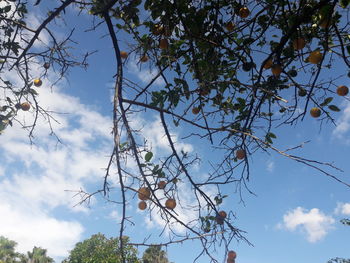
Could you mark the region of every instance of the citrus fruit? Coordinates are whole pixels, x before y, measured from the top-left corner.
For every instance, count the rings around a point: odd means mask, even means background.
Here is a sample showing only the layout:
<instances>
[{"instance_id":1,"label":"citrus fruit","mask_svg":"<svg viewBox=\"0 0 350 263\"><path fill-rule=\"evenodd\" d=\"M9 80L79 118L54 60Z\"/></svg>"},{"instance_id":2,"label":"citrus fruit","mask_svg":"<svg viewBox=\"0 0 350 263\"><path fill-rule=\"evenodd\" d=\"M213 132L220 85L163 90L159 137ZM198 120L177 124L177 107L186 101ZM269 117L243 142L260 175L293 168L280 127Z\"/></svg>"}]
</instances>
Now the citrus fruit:
<instances>
[{"instance_id":1,"label":"citrus fruit","mask_svg":"<svg viewBox=\"0 0 350 263\"><path fill-rule=\"evenodd\" d=\"M246 155L246 154L245 150L241 149L240 149L236 151L236 158L240 160L244 159Z\"/></svg>"},{"instance_id":2,"label":"citrus fruit","mask_svg":"<svg viewBox=\"0 0 350 263\"><path fill-rule=\"evenodd\" d=\"M313 107L312 109L311 107L310 114L311 116L315 118L321 117L320 116L321 114L321 110L318 108L317 107Z\"/></svg>"},{"instance_id":3,"label":"citrus fruit","mask_svg":"<svg viewBox=\"0 0 350 263\"><path fill-rule=\"evenodd\" d=\"M228 254L227 258L230 259L235 259L237 256L236 252L232 250L228 252Z\"/></svg>"},{"instance_id":4,"label":"citrus fruit","mask_svg":"<svg viewBox=\"0 0 350 263\"><path fill-rule=\"evenodd\" d=\"M49 69L50 68L50 64L47 62L46 63L45 62L43 66L45 69Z\"/></svg>"},{"instance_id":5,"label":"citrus fruit","mask_svg":"<svg viewBox=\"0 0 350 263\"><path fill-rule=\"evenodd\" d=\"M247 7L243 7L239 9L239 15L241 18L245 18L249 16L250 12L248 8Z\"/></svg>"},{"instance_id":6,"label":"citrus fruit","mask_svg":"<svg viewBox=\"0 0 350 263\"><path fill-rule=\"evenodd\" d=\"M165 182L167 181L159 181L158 184L158 188L160 189L164 189L167 183Z\"/></svg>"},{"instance_id":7,"label":"citrus fruit","mask_svg":"<svg viewBox=\"0 0 350 263\"><path fill-rule=\"evenodd\" d=\"M311 52L308 58L308 61L313 64L317 64L321 62L323 54L322 56L322 53L320 51L316 50L316 51Z\"/></svg>"},{"instance_id":8,"label":"citrus fruit","mask_svg":"<svg viewBox=\"0 0 350 263\"><path fill-rule=\"evenodd\" d=\"M141 187L138 191L138 198L141 200L148 200L150 197L151 193L149 188L145 187Z\"/></svg>"},{"instance_id":9,"label":"citrus fruit","mask_svg":"<svg viewBox=\"0 0 350 263\"><path fill-rule=\"evenodd\" d=\"M272 74L277 77L282 73L282 68L280 64L273 64L271 67Z\"/></svg>"},{"instance_id":10,"label":"citrus fruit","mask_svg":"<svg viewBox=\"0 0 350 263\"><path fill-rule=\"evenodd\" d=\"M226 218L227 214L225 211L219 211L219 213L218 213L220 217L222 217L224 220Z\"/></svg>"},{"instance_id":11,"label":"citrus fruit","mask_svg":"<svg viewBox=\"0 0 350 263\"><path fill-rule=\"evenodd\" d=\"M273 63L272 59L269 59L268 62L267 60L263 66L264 69L270 69L272 67Z\"/></svg>"},{"instance_id":12,"label":"citrus fruit","mask_svg":"<svg viewBox=\"0 0 350 263\"><path fill-rule=\"evenodd\" d=\"M165 203L165 207L172 210L173 209L176 207L176 201L174 199L170 198L171 199L167 199Z\"/></svg>"},{"instance_id":13,"label":"citrus fruit","mask_svg":"<svg viewBox=\"0 0 350 263\"><path fill-rule=\"evenodd\" d=\"M230 32L232 32L234 30L235 26L233 23L234 22L228 22L225 26L226 30Z\"/></svg>"},{"instance_id":14,"label":"citrus fruit","mask_svg":"<svg viewBox=\"0 0 350 263\"><path fill-rule=\"evenodd\" d=\"M346 96L348 94L349 90L347 86L343 85L341 86L339 86L336 91L339 96Z\"/></svg>"},{"instance_id":15,"label":"citrus fruit","mask_svg":"<svg viewBox=\"0 0 350 263\"><path fill-rule=\"evenodd\" d=\"M147 207L147 203L144 201L140 201L138 204L138 208L141 210L145 210Z\"/></svg>"},{"instance_id":16,"label":"citrus fruit","mask_svg":"<svg viewBox=\"0 0 350 263\"><path fill-rule=\"evenodd\" d=\"M122 51L121 50L120 55L122 59L126 59L128 57L128 53L126 51Z\"/></svg>"},{"instance_id":17,"label":"citrus fruit","mask_svg":"<svg viewBox=\"0 0 350 263\"><path fill-rule=\"evenodd\" d=\"M196 115L200 112L200 108L198 107L193 107L192 109L192 113Z\"/></svg>"},{"instance_id":18,"label":"citrus fruit","mask_svg":"<svg viewBox=\"0 0 350 263\"><path fill-rule=\"evenodd\" d=\"M41 79L34 79L33 84L35 85L33 86L39 87L43 84L42 83Z\"/></svg>"},{"instance_id":19,"label":"citrus fruit","mask_svg":"<svg viewBox=\"0 0 350 263\"><path fill-rule=\"evenodd\" d=\"M28 111L30 108L31 107L29 103L28 102L24 102L20 104L20 108L24 111Z\"/></svg>"}]
</instances>

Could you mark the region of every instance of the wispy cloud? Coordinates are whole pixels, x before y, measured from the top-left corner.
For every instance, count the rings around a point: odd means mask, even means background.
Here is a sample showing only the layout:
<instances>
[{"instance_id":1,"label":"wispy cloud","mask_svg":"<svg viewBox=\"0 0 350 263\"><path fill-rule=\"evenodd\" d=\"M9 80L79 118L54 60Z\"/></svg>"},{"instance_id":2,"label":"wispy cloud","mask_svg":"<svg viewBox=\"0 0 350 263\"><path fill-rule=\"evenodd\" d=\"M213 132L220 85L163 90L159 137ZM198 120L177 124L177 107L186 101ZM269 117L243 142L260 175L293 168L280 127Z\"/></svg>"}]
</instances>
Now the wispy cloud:
<instances>
[{"instance_id":1,"label":"wispy cloud","mask_svg":"<svg viewBox=\"0 0 350 263\"><path fill-rule=\"evenodd\" d=\"M342 110L342 114L340 118L338 119L336 128L333 130L333 134L336 138L340 139L344 139L344 135L349 131L350 127L350 102L347 102L345 105L344 109ZM346 143L350 143L350 140L348 139L345 140Z\"/></svg>"},{"instance_id":2,"label":"wispy cloud","mask_svg":"<svg viewBox=\"0 0 350 263\"><path fill-rule=\"evenodd\" d=\"M279 224L279 228L285 229L292 232L299 230L306 235L307 240L312 243L322 240L328 233L335 221L333 217L325 215L324 213L317 208L313 208L308 211L306 208L298 207L286 213L283 217L283 223Z\"/></svg>"},{"instance_id":3,"label":"wispy cloud","mask_svg":"<svg viewBox=\"0 0 350 263\"><path fill-rule=\"evenodd\" d=\"M275 164L274 161L270 160L269 159L266 163L266 170L271 173L272 172L273 172L275 168Z\"/></svg>"},{"instance_id":4,"label":"wispy cloud","mask_svg":"<svg viewBox=\"0 0 350 263\"><path fill-rule=\"evenodd\" d=\"M335 211L336 214L344 215L349 216L350 214L350 203L338 203L336 208Z\"/></svg>"}]
</instances>

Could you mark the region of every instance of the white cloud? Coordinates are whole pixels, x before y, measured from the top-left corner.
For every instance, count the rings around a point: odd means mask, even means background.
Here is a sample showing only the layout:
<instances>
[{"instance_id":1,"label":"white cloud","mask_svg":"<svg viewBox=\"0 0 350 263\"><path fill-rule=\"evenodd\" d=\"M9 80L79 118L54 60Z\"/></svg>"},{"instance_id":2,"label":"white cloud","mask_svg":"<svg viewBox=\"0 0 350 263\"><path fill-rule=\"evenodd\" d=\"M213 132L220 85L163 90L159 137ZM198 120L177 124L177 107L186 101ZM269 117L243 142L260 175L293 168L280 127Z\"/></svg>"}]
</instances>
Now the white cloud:
<instances>
[{"instance_id":1,"label":"white cloud","mask_svg":"<svg viewBox=\"0 0 350 263\"><path fill-rule=\"evenodd\" d=\"M58 220L51 216L49 216L44 212L37 210L26 209L22 206L15 206L12 204L2 202L0 205L0 211L1 217L0 230L0 234L18 243L17 250L23 253L31 251L34 246L39 246L48 250L48 255L57 258L67 254L68 250L72 248L76 242L78 242L84 229L81 224L75 221Z\"/></svg>"},{"instance_id":2,"label":"white cloud","mask_svg":"<svg viewBox=\"0 0 350 263\"><path fill-rule=\"evenodd\" d=\"M334 134L336 138L343 139L344 135L349 131L350 127L350 102L345 103L345 107L342 111L342 115L341 116L337 122L337 126L336 127L333 131L333 136ZM347 138L346 142L348 143L350 142Z\"/></svg>"},{"instance_id":3,"label":"white cloud","mask_svg":"<svg viewBox=\"0 0 350 263\"><path fill-rule=\"evenodd\" d=\"M39 117L34 134L34 145L29 144L28 131L22 129L18 122L13 122L15 127L8 127L0 137L0 201L0 234L17 242L19 251L24 252L31 250L35 245L48 249L48 255L55 258L65 257L76 242L80 241L84 229L82 225L71 218L77 213L89 213L90 211L84 206L74 206L80 199L79 195L73 200L74 193L65 190L82 190L94 183L101 183L112 145L111 128L111 119L106 117L84 105L76 98L62 93L59 87L50 88L51 83L49 79L43 79L43 86L37 89L39 94L37 99L43 109L50 110L62 114L53 113L54 118L60 123L51 122L55 133L62 140L63 144L59 144L54 136L50 135L51 131L47 119ZM18 119L30 125L34 118L33 111L25 112L19 111ZM64 212L64 216L58 218L55 213L57 208ZM6 79L10 79L15 83L17 79L12 75L8 75Z\"/></svg>"},{"instance_id":4,"label":"white cloud","mask_svg":"<svg viewBox=\"0 0 350 263\"><path fill-rule=\"evenodd\" d=\"M142 67L139 66L138 60L134 59L129 59L129 63L126 65L129 66L128 72L138 77L140 81L144 84L146 84L150 83L155 76L157 76L158 72L156 69L151 68L147 68L148 64L141 64ZM159 86L164 86L165 84L160 75L155 81L153 84Z\"/></svg>"},{"instance_id":5,"label":"white cloud","mask_svg":"<svg viewBox=\"0 0 350 263\"><path fill-rule=\"evenodd\" d=\"M335 213L338 214L346 215L346 216L350 215L350 203L338 203L336 209L335 208Z\"/></svg>"},{"instance_id":6,"label":"white cloud","mask_svg":"<svg viewBox=\"0 0 350 263\"><path fill-rule=\"evenodd\" d=\"M286 213L283 217L283 224L279 224L279 226L288 230L291 231L301 230L304 234L305 233L308 241L313 243L321 240L325 237L335 221L331 216L327 216L318 209L313 207L310 211L301 207L298 207L293 210Z\"/></svg>"}]
</instances>

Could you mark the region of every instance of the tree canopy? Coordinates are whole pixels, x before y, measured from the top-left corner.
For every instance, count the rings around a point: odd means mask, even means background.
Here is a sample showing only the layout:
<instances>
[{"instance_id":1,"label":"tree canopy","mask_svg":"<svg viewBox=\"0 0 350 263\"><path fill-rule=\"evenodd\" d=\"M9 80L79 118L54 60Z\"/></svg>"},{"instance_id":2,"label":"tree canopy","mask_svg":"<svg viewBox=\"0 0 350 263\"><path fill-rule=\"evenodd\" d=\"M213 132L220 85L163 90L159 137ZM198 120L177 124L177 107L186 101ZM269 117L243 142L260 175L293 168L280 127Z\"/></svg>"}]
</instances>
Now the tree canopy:
<instances>
[{"instance_id":1,"label":"tree canopy","mask_svg":"<svg viewBox=\"0 0 350 263\"><path fill-rule=\"evenodd\" d=\"M104 0L64 0L49 4L39 0L33 5L21 0L3 0L0 8L0 69L1 107L0 132L12 132L9 126L20 125L27 130L30 140L34 139L36 124L39 118L44 118L50 126L56 114L42 107L39 100L40 89L52 68L56 73L57 81L66 76L72 67L86 67L88 59L93 51L82 54L71 53L71 48L83 44L73 40L75 26L71 24L64 38L57 36L53 24L65 19L67 7L79 10L80 16L88 16L91 22L86 32L102 29L111 39L115 64L113 111L113 134L114 144L101 188L97 192L107 197L110 190L109 180L116 171L120 188L121 220L118 250L131 249L123 237L127 225L131 220L125 205L136 198L140 199L139 209L160 214L171 236L159 245L168 245L190 239L198 239L203 246L203 253L216 262L209 250L218 242L228 248L231 240L246 240L244 234L234 222L234 214L220 209L220 205L227 196L221 190L223 186L232 185L232 189L244 190L251 175L250 164L255 152L273 152L310 167L346 186L350 185L338 175L339 169L331 163L297 155L292 152L303 145L275 147L280 128L316 118L326 125L334 125L340 102L349 92L344 82L349 74L349 0L251 1L215 0L211 1L169 0L140 1ZM206 177L191 176L191 167L199 164L200 157L182 147L180 139L175 140L171 133L181 128L187 132L185 138L200 139L218 158L200 161L209 163L212 168ZM169 152L154 154L142 128L132 126L131 119L140 112L157 115ZM144 87L125 78L123 70L128 63L132 63L133 57L139 66L147 65L158 72ZM38 26L31 28L26 22L29 13L43 5L50 10ZM179 198L178 181L188 185L187 194L195 202L187 208ZM177 212L181 208L183 213L189 210L196 212L196 220L185 222ZM71 258L78 257L80 249L87 253L90 240L72 251ZM48 34L49 41L43 45L37 45L43 32ZM186 229L186 234L178 234L174 228L179 225ZM207 188L214 186L217 191L214 196L207 194ZM128 255L122 252L120 262L127 262ZM109 241L96 235L93 239L103 243ZM28 122L17 117L25 111ZM84 202L94 194L84 193ZM125 40L129 45L120 46L121 40ZM162 83L161 87L153 84L158 80ZM128 162L136 164L131 169ZM153 245L146 242L137 245ZM111 245L109 249L118 249Z\"/></svg>"},{"instance_id":2,"label":"tree canopy","mask_svg":"<svg viewBox=\"0 0 350 263\"><path fill-rule=\"evenodd\" d=\"M102 234L99 233L91 236L91 237L81 242L77 243L75 247L71 250L68 258L63 261L65 263L75 263L94 262L117 263L127 262L131 263L135 263L139 262L137 256L137 250L133 247L129 245L124 246L122 251L119 246L120 242L117 238L107 238ZM127 243L128 242L128 238L124 236L124 242Z\"/></svg>"}]
</instances>

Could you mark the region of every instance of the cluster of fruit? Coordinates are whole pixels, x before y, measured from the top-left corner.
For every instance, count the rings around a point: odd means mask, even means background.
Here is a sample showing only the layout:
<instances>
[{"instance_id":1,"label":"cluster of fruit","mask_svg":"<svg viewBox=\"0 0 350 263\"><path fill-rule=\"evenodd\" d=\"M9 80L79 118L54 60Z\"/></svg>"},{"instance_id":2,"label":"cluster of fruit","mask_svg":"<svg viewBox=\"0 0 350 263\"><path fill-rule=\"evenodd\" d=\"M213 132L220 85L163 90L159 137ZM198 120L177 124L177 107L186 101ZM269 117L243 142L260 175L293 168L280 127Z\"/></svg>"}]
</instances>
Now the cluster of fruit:
<instances>
[{"instance_id":1,"label":"cluster of fruit","mask_svg":"<svg viewBox=\"0 0 350 263\"><path fill-rule=\"evenodd\" d=\"M24 111L29 111L30 107L31 109L31 104L28 102L24 102L22 103L17 104L14 106L18 109L20 109ZM36 87L40 87L42 84L42 80L40 79L34 79L33 81L33 85ZM45 64L46 64L45 62L44 66L45 68Z\"/></svg>"},{"instance_id":2,"label":"cluster of fruit","mask_svg":"<svg viewBox=\"0 0 350 263\"><path fill-rule=\"evenodd\" d=\"M147 204L146 201L151 199L151 190L147 187L141 187L138 191L138 197L141 201L138 203L138 207L140 210L144 210L147 208ZM172 210L175 209L176 205L176 200L172 198L168 198L165 203L165 207L168 209ZM166 181L159 181L157 185L158 185L158 189L164 189L166 186Z\"/></svg>"}]
</instances>

